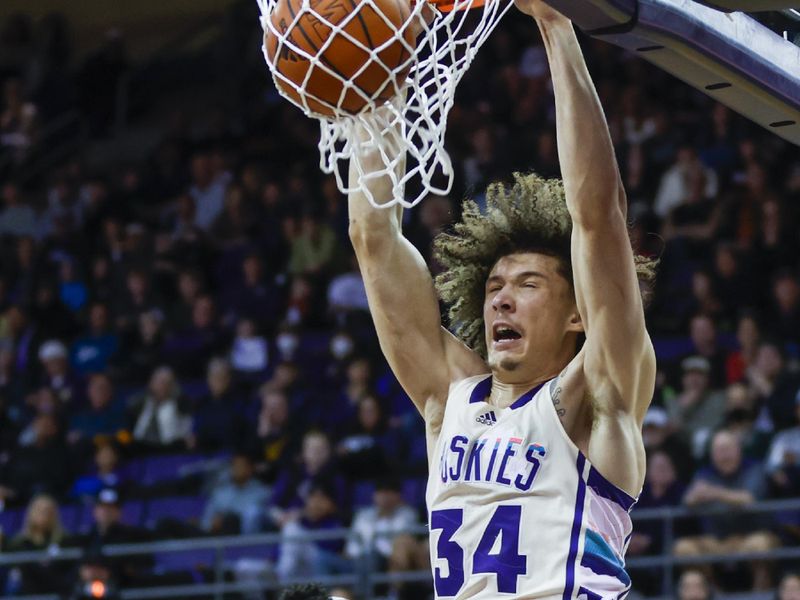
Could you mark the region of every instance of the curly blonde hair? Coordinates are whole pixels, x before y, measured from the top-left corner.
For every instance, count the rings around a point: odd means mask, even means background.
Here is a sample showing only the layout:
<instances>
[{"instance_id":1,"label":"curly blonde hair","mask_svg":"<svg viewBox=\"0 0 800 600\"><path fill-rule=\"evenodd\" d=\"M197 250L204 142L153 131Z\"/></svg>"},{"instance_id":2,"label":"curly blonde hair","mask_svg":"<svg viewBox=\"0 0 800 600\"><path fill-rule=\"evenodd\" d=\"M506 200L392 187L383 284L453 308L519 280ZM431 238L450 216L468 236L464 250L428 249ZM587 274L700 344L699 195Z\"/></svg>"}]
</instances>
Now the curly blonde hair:
<instances>
[{"instance_id":1,"label":"curly blonde hair","mask_svg":"<svg viewBox=\"0 0 800 600\"><path fill-rule=\"evenodd\" d=\"M486 281L491 270L501 257L516 253L533 252L559 258L560 273L573 286L570 246L572 223L566 204L563 182L558 179L545 179L536 174L514 173L514 184L493 183L487 188L485 211L473 200L464 200L462 220L454 226L452 232L439 234L434 241L434 256L444 269L435 279L436 289L443 302L448 305L448 316L453 332L471 348L485 358L487 352L484 335L483 310ZM640 282L650 283L654 278L657 261L640 255L635 255L635 267Z\"/></svg>"}]
</instances>

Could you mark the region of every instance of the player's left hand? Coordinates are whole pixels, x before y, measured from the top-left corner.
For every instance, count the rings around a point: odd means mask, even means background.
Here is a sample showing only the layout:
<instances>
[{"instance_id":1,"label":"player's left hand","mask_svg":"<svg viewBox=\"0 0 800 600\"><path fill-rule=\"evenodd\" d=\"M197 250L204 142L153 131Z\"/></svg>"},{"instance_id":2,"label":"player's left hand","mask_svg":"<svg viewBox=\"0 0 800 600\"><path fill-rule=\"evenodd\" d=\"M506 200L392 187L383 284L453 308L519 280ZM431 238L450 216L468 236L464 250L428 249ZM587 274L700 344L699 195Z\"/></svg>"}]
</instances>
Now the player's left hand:
<instances>
[{"instance_id":1,"label":"player's left hand","mask_svg":"<svg viewBox=\"0 0 800 600\"><path fill-rule=\"evenodd\" d=\"M515 5L520 11L533 17L539 21L551 21L568 20L562 14L551 7L542 0L515 0Z\"/></svg>"}]
</instances>

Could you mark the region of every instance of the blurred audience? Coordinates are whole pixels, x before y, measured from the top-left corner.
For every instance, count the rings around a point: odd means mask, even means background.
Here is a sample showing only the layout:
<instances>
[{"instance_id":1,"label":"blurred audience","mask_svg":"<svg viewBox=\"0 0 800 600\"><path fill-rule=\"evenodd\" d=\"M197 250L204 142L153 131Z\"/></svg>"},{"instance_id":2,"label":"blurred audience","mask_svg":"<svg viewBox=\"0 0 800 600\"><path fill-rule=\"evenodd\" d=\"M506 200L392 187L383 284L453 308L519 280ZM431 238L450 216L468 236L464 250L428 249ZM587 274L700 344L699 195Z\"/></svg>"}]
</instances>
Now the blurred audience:
<instances>
[{"instance_id":1,"label":"blurred audience","mask_svg":"<svg viewBox=\"0 0 800 600\"><path fill-rule=\"evenodd\" d=\"M11 531L28 502L50 494L58 503L85 502L111 488L118 498L98 503L96 531L118 531L107 539L147 540L147 531L123 529L121 495L192 494L202 507L216 468L247 451L254 464L218 484L233 496L252 487L267 492L252 518L238 515L239 527L323 530L331 524L349 525L352 487L397 467L408 477L427 468L422 422L379 354L361 277L347 241L347 203L331 176L319 174L316 124L278 98L262 67L257 19L233 17L222 24L230 29L210 51L166 60L163 69L144 69L130 57L122 30L111 30L77 53L64 16L5 16L0 23L0 259L0 496ZM701 518L699 533L677 528L682 551L742 550L798 540L800 517L781 511L772 522L730 513L758 499L800 495L795 443L800 387L800 156L796 148L677 82L671 76L611 47L588 40L590 67L606 111L630 204L631 236L639 251L662 259L647 318L659 361L658 389L642 426L649 468L639 506L671 506L688 487L685 504L729 510ZM502 34L489 40L459 88L446 144L457 176L450 196L431 196L403 216L403 229L436 274L430 243L458 214L457 200L470 195L481 202L485 184L520 168L558 177L557 149L544 49L531 41L514 12ZM113 591L155 575L146 559L128 569L89 550L74 577L53 577L78 599L95 580ZM296 572L342 567L340 547L293 548ZM425 568L428 554L417 539L397 536L385 568ZM755 582L722 565L718 587L768 584L770 566L754 563ZM660 529L641 524L631 541L631 553L657 553L663 544ZM686 571L679 587L680 598L708 598L715 587L697 571ZM134 127L146 120L149 144L118 150L117 126ZM118 83L154 90L153 102L118 103ZM208 60L211 55L224 83L224 107L209 100ZM87 155L73 138L77 129L103 144ZM400 597L423 597L427 590L408 585L387 591ZM147 520L134 504L126 505L134 526ZM792 598L791 576L778 593ZM650 578L656 593L661 572ZM425 507L421 492L413 509Z\"/></svg>"},{"instance_id":2,"label":"blurred audience","mask_svg":"<svg viewBox=\"0 0 800 600\"><path fill-rule=\"evenodd\" d=\"M255 478L253 461L248 454L238 453L232 458L229 473L212 490L202 518L202 528L208 532L219 535L252 534L264 530L266 523L266 516L269 512L270 489Z\"/></svg>"}]
</instances>

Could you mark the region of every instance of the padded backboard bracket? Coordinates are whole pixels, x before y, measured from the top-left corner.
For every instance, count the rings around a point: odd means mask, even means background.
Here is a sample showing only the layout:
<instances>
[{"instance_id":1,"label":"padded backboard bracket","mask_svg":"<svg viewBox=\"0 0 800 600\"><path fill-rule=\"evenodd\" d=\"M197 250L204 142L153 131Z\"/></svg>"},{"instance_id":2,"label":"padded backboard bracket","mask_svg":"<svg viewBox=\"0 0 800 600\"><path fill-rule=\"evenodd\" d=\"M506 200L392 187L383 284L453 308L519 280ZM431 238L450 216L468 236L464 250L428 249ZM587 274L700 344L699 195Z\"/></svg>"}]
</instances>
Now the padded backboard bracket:
<instances>
[{"instance_id":1,"label":"padded backboard bracket","mask_svg":"<svg viewBox=\"0 0 800 600\"><path fill-rule=\"evenodd\" d=\"M588 34L632 51L792 143L800 145L800 48L745 14L724 12L690 0L544 0L549 4L571 18L575 24ZM714 0L718 4L748 4L742 0L727 2Z\"/></svg>"}]
</instances>

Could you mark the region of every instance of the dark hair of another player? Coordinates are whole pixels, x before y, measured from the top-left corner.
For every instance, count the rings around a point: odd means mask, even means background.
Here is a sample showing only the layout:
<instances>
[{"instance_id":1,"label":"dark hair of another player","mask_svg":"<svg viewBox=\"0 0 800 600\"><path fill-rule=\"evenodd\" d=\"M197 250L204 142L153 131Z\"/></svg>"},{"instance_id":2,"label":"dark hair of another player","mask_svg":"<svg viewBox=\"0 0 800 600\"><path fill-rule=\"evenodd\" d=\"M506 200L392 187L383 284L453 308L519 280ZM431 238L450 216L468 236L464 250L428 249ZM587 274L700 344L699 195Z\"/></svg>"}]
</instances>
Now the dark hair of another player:
<instances>
[{"instance_id":1,"label":"dark hair of another player","mask_svg":"<svg viewBox=\"0 0 800 600\"><path fill-rule=\"evenodd\" d=\"M308 584L300 584L292 586L283 590L277 600L328 600L329 595L324 587L318 584L312 583Z\"/></svg>"},{"instance_id":2,"label":"dark hair of another player","mask_svg":"<svg viewBox=\"0 0 800 600\"><path fill-rule=\"evenodd\" d=\"M558 179L545 179L535 174L514 173L514 184L492 183L486 191L486 207L483 211L475 201L467 199L463 205L462 219L451 231L438 235L434 242L435 258L444 269L436 278L436 288L440 297L449 306L448 315L453 332L476 352L486 357L483 316L486 281L491 270L500 258L513 254L527 252L538 253L558 258L560 262L560 273L573 286L570 245L572 221L567 210L563 182ZM636 254L635 267L640 282L649 283L654 279L656 260Z\"/></svg>"}]
</instances>

